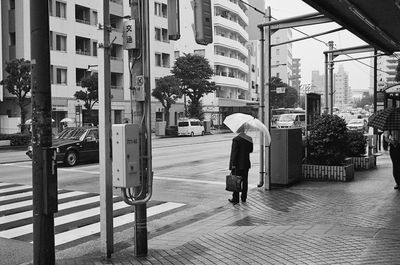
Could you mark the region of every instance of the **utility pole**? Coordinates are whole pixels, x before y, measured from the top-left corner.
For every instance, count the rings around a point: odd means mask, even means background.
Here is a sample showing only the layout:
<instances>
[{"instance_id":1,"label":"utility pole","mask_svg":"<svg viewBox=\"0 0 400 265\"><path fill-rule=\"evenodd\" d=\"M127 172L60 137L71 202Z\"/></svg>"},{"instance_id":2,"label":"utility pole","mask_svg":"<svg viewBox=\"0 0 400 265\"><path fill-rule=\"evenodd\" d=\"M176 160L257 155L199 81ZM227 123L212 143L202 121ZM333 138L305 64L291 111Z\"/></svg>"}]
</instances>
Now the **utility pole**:
<instances>
[{"instance_id":1,"label":"utility pole","mask_svg":"<svg viewBox=\"0 0 400 265\"><path fill-rule=\"evenodd\" d=\"M149 14L149 2L146 0L130 0L131 10L131 18L135 20L139 23L140 33L140 50L141 56L138 56L136 62L133 66L133 74L131 78L141 75L144 75L144 87L145 97L144 101L135 101L135 115L132 123L139 124L141 153L141 166L142 182L147 184L152 175L152 159L151 155L152 151L151 142L151 107L150 68L150 61ZM141 188L136 188L135 193L140 195L136 198L139 203L134 203L135 211L135 219L134 232L135 246L134 251L135 256L146 256L148 252L147 223L147 209L145 197L147 192L151 191L151 187L145 186Z\"/></svg>"},{"instance_id":2,"label":"utility pole","mask_svg":"<svg viewBox=\"0 0 400 265\"><path fill-rule=\"evenodd\" d=\"M333 115L334 99L334 73L333 75L334 64L333 59L334 61L334 57L332 52L331 52L328 54L329 66L328 68L329 72L329 80L330 86L329 84L330 92L329 91L330 96L329 113L329 114ZM330 51L333 51L334 47L334 42L332 41L331 41L328 42L329 50Z\"/></svg>"},{"instance_id":3,"label":"utility pole","mask_svg":"<svg viewBox=\"0 0 400 265\"><path fill-rule=\"evenodd\" d=\"M269 25L265 26L261 25L259 27L261 34L261 64L262 68L261 79L261 91L260 104L261 120L267 127L270 132L270 97L271 61L271 29ZM260 182L257 187L261 187L265 181L265 189L270 190L270 179L271 168L270 170L271 161L270 157L271 153L270 146L265 146L265 138L264 134L261 134L260 145ZM266 21L269 22L271 21L271 8L267 6L266 13Z\"/></svg>"},{"instance_id":4,"label":"utility pole","mask_svg":"<svg viewBox=\"0 0 400 265\"><path fill-rule=\"evenodd\" d=\"M51 109L50 55L49 42L49 25L48 0L30 0L31 49L31 62L32 66L31 71L32 103L32 145L33 149L32 170L33 198L33 265L51 265L55 264L54 229L54 213L57 212L57 169L55 159L55 150L51 148L52 144Z\"/></svg>"},{"instance_id":5,"label":"utility pole","mask_svg":"<svg viewBox=\"0 0 400 265\"><path fill-rule=\"evenodd\" d=\"M110 30L111 32L109 9L109 0L103 0L102 16L99 14L103 19L103 23L99 29L103 31L100 35L99 41L98 58L100 58L98 80L99 96L99 154L100 176L100 228L101 246L103 254L105 254L106 258L111 258L111 254L113 253L113 245L114 241L113 236L113 182L112 177L111 136L111 93L110 88L111 82L110 59L110 54L111 50L110 43Z\"/></svg>"}]
</instances>

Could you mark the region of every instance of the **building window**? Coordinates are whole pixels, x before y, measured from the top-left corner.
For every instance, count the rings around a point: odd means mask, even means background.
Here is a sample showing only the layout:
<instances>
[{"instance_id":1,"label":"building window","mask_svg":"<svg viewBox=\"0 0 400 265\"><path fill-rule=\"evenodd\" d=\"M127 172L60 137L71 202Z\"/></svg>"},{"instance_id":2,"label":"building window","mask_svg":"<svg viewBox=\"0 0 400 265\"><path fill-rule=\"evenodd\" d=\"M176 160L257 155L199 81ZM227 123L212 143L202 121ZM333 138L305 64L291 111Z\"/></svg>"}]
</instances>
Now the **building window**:
<instances>
[{"instance_id":1,"label":"building window","mask_svg":"<svg viewBox=\"0 0 400 265\"><path fill-rule=\"evenodd\" d=\"M63 35L56 35L56 50L59 51L66 51L67 49L66 50L67 37Z\"/></svg>"},{"instance_id":2,"label":"building window","mask_svg":"<svg viewBox=\"0 0 400 265\"><path fill-rule=\"evenodd\" d=\"M161 41L161 29L159 28L155 28L155 40L160 41Z\"/></svg>"},{"instance_id":3,"label":"building window","mask_svg":"<svg viewBox=\"0 0 400 265\"><path fill-rule=\"evenodd\" d=\"M62 18L66 18L66 3L58 1L56 1L56 17Z\"/></svg>"},{"instance_id":4,"label":"building window","mask_svg":"<svg viewBox=\"0 0 400 265\"><path fill-rule=\"evenodd\" d=\"M205 49L196 49L198 50L194 50L194 54L199 55L205 57Z\"/></svg>"},{"instance_id":5,"label":"building window","mask_svg":"<svg viewBox=\"0 0 400 265\"><path fill-rule=\"evenodd\" d=\"M276 49L276 55L280 55L280 50L278 49Z\"/></svg>"},{"instance_id":6,"label":"building window","mask_svg":"<svg viewBox=\"0 0 400 265\"><path fill-rule=\"evenodd\" d=\"M93 48L92 51L93 49L93 54L92 55L96 57L97 57L97 42L94 41L92 44Z\"/></svg>"},{"instance_id":7,"label":"building window","mask_svg":"<svg viewBox=\"0 0 400 265\"><path fill-rule=\"evenodd\" d=\"M11 0L9 1L10 7L11 10L15 9L15 0Z\"/></svg>"},{"instance_id":8,"label":"building window","mask_svg":"<svg viewBox=\"0 0 400 265\"><path fill-rule=\"evenodd\" d=\"M155 55L155 66L161 66L161 54L157 53Z\"/></svg>"},{"instance_id":9,"label":"building window","mask_svg":"<svg viewBox=\"0 0 400 265\"><path fill-rule=\"evenodd\" d=\"M174 57L177 58L181 57L180 56L180 51L175 51L174 53Z\"/></svg>"},{"instance_id":10,"label":"building window","mask_svg":"<svg viewBox=\"0 0 400 265\"><path fill-rule=\"evenodd\" d=\"M157 2L155 2L154 5L154 13L156 16L163 17L167 17L167 6L168 5Z\"/></svg>"},{"instance_id":11,"label":"building window","mask_svg":"<svg viewBox=\"0 0 400 265\"><path fill-rule=\"evenodd\" d=\"M93 19L92 17L93 21L93 24L96 25L98 24L98 15L97 11L92 11L92 15Z\"/></svg>"},{"instance_id":12,"label":"building window","mask_svg":"<svg viewBox=\"0 0 400 265\"><path fill-rule=\"evenodd\" d=\"M67 69L65 68L56 68L56 80L55 84L60 84L67 85Z\"/></svg>"},{"instance_id":13,"label":"building window","mask_svg":"<svg viewBox=\"0 0 400 265\"><path fill-rule=\"evenodd\" d=\"M9 33L10 41L10 46L15 46L16 45L16 41L15 32L11 33Z\"/></svg>"},{"instance_id":14,"label":"building window","mask_svg":"<svg viewBox=\"0 0 400 265\"><path fill-rule=\"evenodd\" d=\"M164 28L162 28L162 38L163 42L169 42L168 34L168 30Z\"/></svg>"},{"instance_id":15,"label":"building window","mask_svg":"<svg viewBox=\"0 0 400 265\"><path fill-rule=\"evenodd\" d=\"M170 67L170 55L165 53L162 53L162 66L168 68Z\"/></svg>"}]
</instances>

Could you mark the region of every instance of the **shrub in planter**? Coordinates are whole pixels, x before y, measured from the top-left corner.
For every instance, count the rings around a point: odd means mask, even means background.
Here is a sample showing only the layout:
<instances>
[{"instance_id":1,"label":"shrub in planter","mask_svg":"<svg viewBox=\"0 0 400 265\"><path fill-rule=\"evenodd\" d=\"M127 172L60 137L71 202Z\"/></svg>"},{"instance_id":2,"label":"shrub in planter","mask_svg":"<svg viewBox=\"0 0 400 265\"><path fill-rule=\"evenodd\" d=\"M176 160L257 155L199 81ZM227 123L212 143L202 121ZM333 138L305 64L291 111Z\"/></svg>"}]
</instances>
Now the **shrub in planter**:
<instances>
[{"instance_id":1,"label":"shrub in planter","mask_svg":"<svg viewBox=\"0 0 400 265\"><path fill-rule=\"evenodd\" d=\"M363 134L363 133L356 131L348 131L348 145L347 156L350 157L360 157L365 155L366 153L366 149L367 141Z\"/></svg>"},{"instance_id":2,"label":"shrub in planter","mask_svg":"<svg viewBox=\"0 0 400 265\"><path fill-rule=\"evenodd\" d=\"M310 133L308 137L307 146L307 164L324 165L331 165L336 166L345 164L345 160L348 153L348 131L345 120L336 115L324 114L316 119L310 129Z\"/></svg>"}]
</instances>

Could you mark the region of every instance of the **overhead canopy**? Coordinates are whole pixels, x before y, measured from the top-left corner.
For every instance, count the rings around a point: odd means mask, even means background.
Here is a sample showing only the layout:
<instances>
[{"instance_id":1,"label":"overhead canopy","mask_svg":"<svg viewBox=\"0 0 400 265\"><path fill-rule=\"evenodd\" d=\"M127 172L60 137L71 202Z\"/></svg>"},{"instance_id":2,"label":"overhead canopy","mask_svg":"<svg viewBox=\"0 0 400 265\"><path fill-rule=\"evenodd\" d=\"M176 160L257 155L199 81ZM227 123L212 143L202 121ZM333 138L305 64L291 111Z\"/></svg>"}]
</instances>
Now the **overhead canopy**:
<instances>
[{"instance_id":1,"label":"overhead canopy","mask_svg":"<svg viewBox=\"0 0 400 265\"><path fill-rule=\"evenodd\" d=\"M378 50L388 53L392 53L400 50L400 32L399 28L400 22L400 0L383 0L379 1L373 0L302 0L315 9L333 20Z\"/></svg>"}]
</instances>

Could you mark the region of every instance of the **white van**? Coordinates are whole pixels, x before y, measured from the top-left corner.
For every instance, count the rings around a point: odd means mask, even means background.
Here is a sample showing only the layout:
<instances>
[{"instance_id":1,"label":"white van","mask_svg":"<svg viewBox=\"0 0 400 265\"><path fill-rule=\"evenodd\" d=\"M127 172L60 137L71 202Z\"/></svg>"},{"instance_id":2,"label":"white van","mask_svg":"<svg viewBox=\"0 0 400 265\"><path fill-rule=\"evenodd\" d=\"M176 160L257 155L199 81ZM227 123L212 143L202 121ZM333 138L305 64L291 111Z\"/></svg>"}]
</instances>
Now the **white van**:
<instances>
[{"instance_id":1,"label":"white van","mask_svg":"<svg viewBox=\"0 0 400 265\"><path fill-rule=\"evenodd\" d=\"M178 121L178 136L187 136L204 135L205 131L204 127L201 121L197 119L183 119Z\"/></svg>"},{"instance_id":2,"label":"white van","mask_svg":"<svg viewBox=\"0 0 400 265\"><path fill-rule=\"evenodd\" d=\"M305 123L305 114L303 113L291 113L289 114L284 114L280 115L279 120L276 122L277 128L305 128L306 124Z\"/></svg>"}]
</instances>

